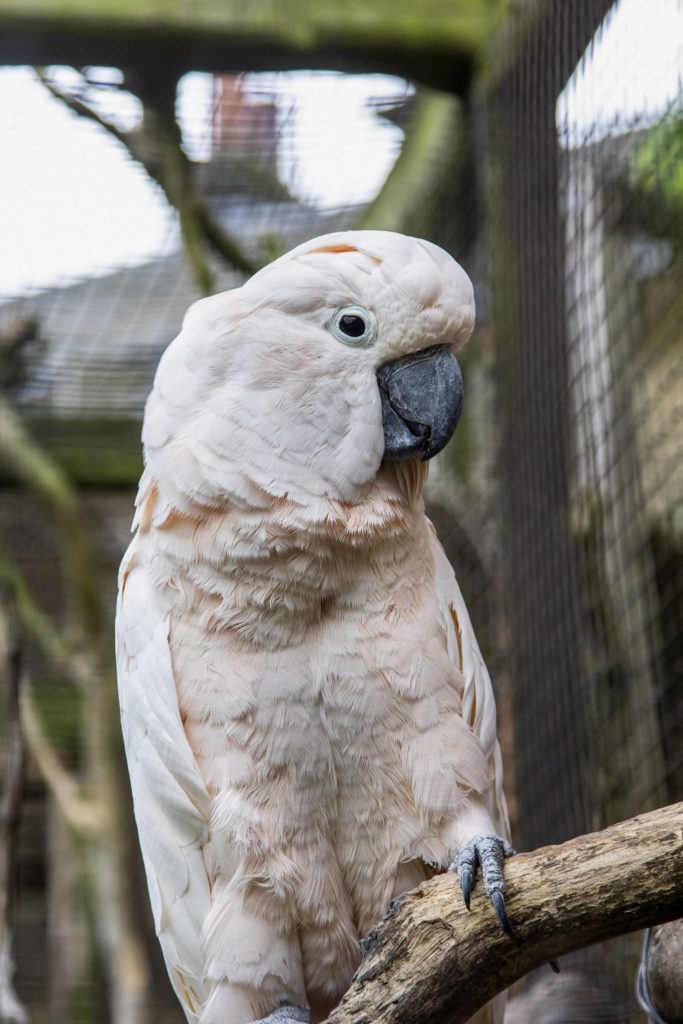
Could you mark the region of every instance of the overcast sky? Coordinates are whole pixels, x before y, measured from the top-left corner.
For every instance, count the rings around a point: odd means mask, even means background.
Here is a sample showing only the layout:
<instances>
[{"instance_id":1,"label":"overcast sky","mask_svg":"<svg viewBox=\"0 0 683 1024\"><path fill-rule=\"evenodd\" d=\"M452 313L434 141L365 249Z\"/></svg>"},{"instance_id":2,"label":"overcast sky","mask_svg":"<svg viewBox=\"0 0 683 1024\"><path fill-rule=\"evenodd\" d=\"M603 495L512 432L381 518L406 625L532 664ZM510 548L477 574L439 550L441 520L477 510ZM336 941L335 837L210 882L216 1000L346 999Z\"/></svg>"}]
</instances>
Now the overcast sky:
<instances>
[{"instance_id":1,"label":"overcast sky","mask_svg":"<svg viewBox=\"0 0 683 1024\"><path fill-rule=\"evenodd\" d=\"M0 83L0 298L140 261L177 246L175 219L157 188L108 133L70 113L44 90L30 68L1 68ZM395 126L376 117L367 102L369 97L394 96L405 86L389 76L344 76L336 74L290 73L280 76L258 76L264 86L276 81L286 111L288 148L280 153L280 172L287 183L300 197L323 207L366 201L378 191L399 150L401 133ZM573 144L592 130L593 136L627 128L639 119L655 120L680 96L681 44L683 37L683 0L623 0L582 62L558 102L557 121ZM207 149L197 125L206 125L212 85L208 75L192 75L183 80L178 112L192 157L202 159ZM139 103L125 94L107 101L110 107L101 109L127 127L139 120ZM60 81L68 84L70 71L63 68Z\"/></svg>"}]
</instances>

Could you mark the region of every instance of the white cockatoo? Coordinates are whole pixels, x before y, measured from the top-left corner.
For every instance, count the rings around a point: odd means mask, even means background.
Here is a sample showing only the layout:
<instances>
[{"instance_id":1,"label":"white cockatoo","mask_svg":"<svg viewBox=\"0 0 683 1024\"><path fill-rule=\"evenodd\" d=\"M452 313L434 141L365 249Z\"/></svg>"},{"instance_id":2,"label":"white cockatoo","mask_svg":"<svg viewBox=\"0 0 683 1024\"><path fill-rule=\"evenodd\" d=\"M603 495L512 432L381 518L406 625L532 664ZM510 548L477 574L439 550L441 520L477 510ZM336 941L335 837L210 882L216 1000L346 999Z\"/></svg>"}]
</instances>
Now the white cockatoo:
<instances>
[{"instance_id":1,"label":"white cockatoo","mask_svg":"<svg viewBox=\"0 0 683 1024\"><path fill-rule=\"evenodd\" d=\"M427 460L444 445L454 430L463 394L455 351L468 340L474 321L473 290L468 276L446 252L429 242L384 231L332 233L301 245L263 269L240 288L196 302L160 362L143 427L145 467L139 490L132 542L122 563L117 618L117 656L123 729L139 833L156 928L171 980L189 1022L201 1024L322 1020L344 992L361 958L360 938L383 916L393 898L439 871L456 866L467 904L477 867L505 927L503 860L510 853L492 687L454 574L425 514L422 496ZM499 1019L490 1006L479 1020Z\"/></svg>"}]
</instances>

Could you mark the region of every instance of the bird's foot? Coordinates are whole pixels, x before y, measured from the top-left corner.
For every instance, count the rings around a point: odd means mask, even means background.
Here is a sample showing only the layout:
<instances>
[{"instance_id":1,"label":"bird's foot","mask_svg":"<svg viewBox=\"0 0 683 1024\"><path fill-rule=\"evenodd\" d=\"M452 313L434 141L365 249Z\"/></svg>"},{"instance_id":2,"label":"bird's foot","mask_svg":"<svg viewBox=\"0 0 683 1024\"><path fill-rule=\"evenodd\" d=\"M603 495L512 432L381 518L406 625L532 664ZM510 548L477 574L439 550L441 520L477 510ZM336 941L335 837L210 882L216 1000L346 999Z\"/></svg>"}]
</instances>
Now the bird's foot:
<instances>
[{"instance_id":1,"label":"bird's foot","mask_svg":"<svg viewBox=\"0 0 683 1024\"><path fill-rule=\"evenodd\" d=\"M310 1020L310 1014L308 1009L298 1006L282 1006L266 1017L258 1021L254 1021L253 1024L295 1024L309 1024Z\"/></svg>"},{"instance_id":2,"label":"bird's foot","mask_svg":"<svg viewBox=\"0 0 683 1024\"><path fill-rule=\"evenodd\" d=\"M465 905L469 910L471 892L477 870L477 865L481 865L482 876L486 893L490 897L500 924L504 931L511 935L510 923L507 916L504 896L506 888L503 872L503 865L506 858L514 855L515 851L506 840L493 834L473 836L460 850L456 860L447 869L458 874Z\"/></svg>"}]
</instances>

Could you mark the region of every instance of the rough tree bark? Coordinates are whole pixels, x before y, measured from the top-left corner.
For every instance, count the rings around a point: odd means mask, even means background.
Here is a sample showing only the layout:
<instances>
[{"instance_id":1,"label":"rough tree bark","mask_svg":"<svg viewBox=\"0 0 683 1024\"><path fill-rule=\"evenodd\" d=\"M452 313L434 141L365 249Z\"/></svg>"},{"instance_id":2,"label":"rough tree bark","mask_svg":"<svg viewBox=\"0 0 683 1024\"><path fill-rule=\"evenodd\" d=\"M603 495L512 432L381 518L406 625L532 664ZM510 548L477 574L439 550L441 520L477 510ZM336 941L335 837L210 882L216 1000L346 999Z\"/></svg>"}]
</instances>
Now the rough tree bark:
<instances>
[{"instance_id":1,"label":"rough tree bark","mask_svg":"<svg viewBox=\"0 0 683 1024\"><path fill-rule=\"evenodd\" d=\"M396 903L383 923L366 938L367 954L350 988L326 1024L463 1024L493 996L539 965L573 950L626 933L683 916L683 802L629 820L600 832L517 856L506 862L507 904L513 935L503 933L479 883L472 896L472 911L465 910L454 875L442 875L426 883Z\"/></svg>"}]
</instances>

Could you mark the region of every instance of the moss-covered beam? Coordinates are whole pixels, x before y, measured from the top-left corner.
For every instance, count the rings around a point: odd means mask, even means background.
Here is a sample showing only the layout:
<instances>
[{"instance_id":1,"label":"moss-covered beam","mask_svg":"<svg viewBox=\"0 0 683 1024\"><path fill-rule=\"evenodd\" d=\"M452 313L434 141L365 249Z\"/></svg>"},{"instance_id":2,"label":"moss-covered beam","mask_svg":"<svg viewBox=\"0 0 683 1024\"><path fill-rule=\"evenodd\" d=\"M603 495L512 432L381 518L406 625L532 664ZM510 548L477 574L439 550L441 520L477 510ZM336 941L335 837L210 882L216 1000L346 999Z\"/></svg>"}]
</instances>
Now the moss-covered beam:
<instances>
[{"instance_id":1,"label":"moss-covered beam","mask_svg":"<svg viewBox=\"0 0 683 1024\"><path fill-rule=\"evenodd\" d=\"M502 0L366 0L288 0L196 0L192 3L174 4L159 0L0 0L0 19L4 27L0 42L0 63L68 63L77 66L99 64L148 69L150 65L180 74L188 70L222 71L291 68L330 68L348 71L389 71L458 93L469 86L476 55L490 38Z\"/></svg>"},{"instance_id":2,"label":"moss-covered beam","mask_svg":"<svg viewBox=\"0 0 683 1024\"><path fill-rule=\"evenodd\" d=\"M450 166L450 161L446 161L447 148L452 145L456 121L457 101L443 94L424 91L418 96L417 108L406 134L405 140L395 164L380 192L356 226L363 229L378 229L409 232L421 230L428 235L427 214L431 199L438 188L445 166Z\"/></svg>"},{"instance_id":3,"label":"moss-covered beam","mask_svg":"<svg viewBox=\"0 0 683 1024\"><path fill-rule=\"evenodd\" d=\"M124 420L45 416L25 418L24 424L31 436L51 458L56 466L75 484L105 486L136 486L142 471L141 422L131 419ZM16 483L19 478L12 466L0 456L0 483Z\"/></svg>"}]
</instances>

